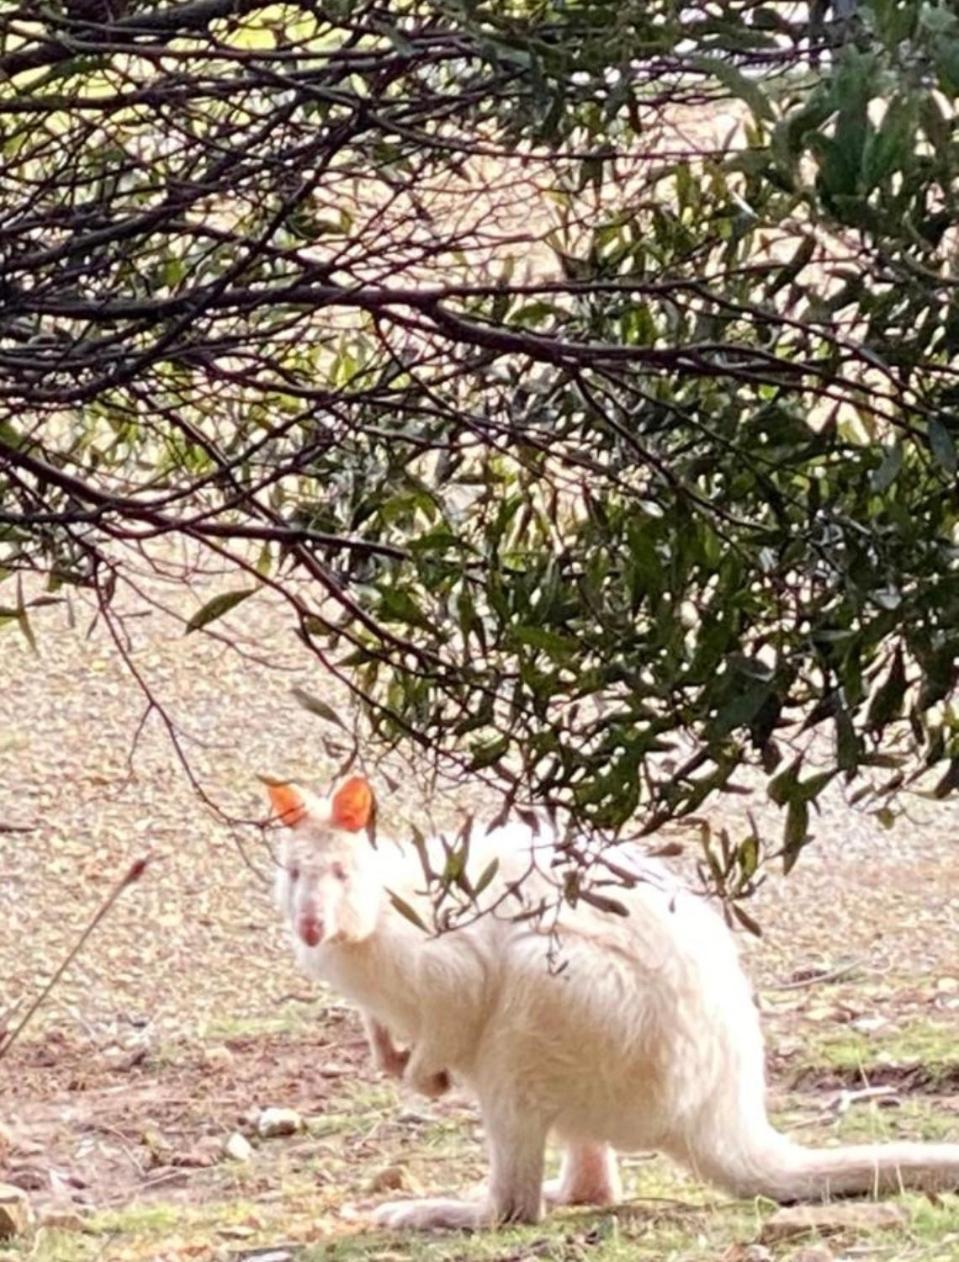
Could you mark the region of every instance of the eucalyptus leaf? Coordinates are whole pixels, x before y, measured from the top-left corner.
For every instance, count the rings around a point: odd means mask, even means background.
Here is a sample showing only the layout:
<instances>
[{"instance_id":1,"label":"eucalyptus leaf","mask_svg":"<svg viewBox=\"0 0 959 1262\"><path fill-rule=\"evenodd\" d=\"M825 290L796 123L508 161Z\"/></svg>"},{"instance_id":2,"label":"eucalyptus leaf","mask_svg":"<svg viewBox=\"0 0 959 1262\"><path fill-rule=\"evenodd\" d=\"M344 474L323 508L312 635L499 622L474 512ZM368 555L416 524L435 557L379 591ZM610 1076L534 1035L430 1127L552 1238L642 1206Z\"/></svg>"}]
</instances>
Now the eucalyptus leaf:
<instances>
[{"instance_id":1,"label":"eucalyptus leaf","mask_svg":"<svg viewBox=\"0 0 959 1262\"><path fill-rule=\"evenodd\" d=\"M957 465L957 455L955 442L950 431L942 421L934 418L928 424L928 439L931 450L935 458L943 470L948 474L952 475L956 473Z\"/></svg>"},{"instance_id":2,"label":"eucalyptus leaf","mask_svg":"<svg viewBox=\"0 0 959 1262\"><path fill-rule=\"evenodd\" d=\"M325 721L330 722L344 730L349 729L342 719L328 703L308 692L298 686L294 686L291 691L296 700L302 707Z\"/></svg>"},{"instance_id":3,"label":"eucalyptus leaf","mask_svg":"<svg viewBox=\"0 0 959 1262\"><path fill-rule=\"evenodd\" d=\"M203 628L227 614L238 605L253 595L256 589L251 588L222 593L212 598L191 616L186 625L185 633L188 634Z\"/></svg>"}]
</instances>

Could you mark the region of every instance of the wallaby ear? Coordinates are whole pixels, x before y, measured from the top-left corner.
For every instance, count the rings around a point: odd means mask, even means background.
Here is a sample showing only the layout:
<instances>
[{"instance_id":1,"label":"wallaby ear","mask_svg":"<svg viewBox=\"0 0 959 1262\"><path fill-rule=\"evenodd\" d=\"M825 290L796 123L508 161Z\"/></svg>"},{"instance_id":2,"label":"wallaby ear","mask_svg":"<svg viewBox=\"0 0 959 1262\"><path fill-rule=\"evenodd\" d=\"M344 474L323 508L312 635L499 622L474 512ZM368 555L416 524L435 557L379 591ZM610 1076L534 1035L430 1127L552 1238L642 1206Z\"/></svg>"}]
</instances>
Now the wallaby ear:
<instances>
[{"instance_id":1,"label":"wallaby ear","mask_svg":"<svg viewBox=\"0 0 959 1262\"><path fill-rule=\"evenodd\" d=\"M273 812L284 825L291 827L299 823L306 818L308 812L304 796L296 786L286 783L267 782L266 786Z\"/></svg>"},{"instance_id":2,"label":"wallaby ear","mask_svg":"<svg viewBox=\"0 0 959 1262\"><path fill-rule=\"evenodd\" d=\"M366 779L360 776L354 776L345 781L336 791L332 798L332 807L331 822L334 826L350 831L358 831L366 827L370 820L373 812L374 800L372 790Z\"/></svg>"}]
</instances>

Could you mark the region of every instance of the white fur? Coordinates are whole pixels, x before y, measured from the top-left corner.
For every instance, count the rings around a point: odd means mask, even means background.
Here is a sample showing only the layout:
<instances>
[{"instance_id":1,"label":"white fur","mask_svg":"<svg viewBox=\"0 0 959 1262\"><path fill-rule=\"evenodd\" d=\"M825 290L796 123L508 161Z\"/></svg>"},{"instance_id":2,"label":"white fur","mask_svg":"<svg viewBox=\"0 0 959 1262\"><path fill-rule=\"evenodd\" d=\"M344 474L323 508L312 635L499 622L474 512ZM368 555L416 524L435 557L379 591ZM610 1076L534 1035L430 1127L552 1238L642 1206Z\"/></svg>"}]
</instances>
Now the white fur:
<instances>
[{"instance_id":1,"label":"white fur","mask_svg":"<svg viewBox=\"0 0 959 1262\"><path fill-rule=\"evenodd\" d=\"M382 840L375 852L365 837L339 834L322 824L322 811L290 830L278 884L279 900L294 926L308 912L324 921L324 940L314 948L293 936L300 966L358 1003L374 1024L387 1028L411 1047L403 1078L431 1095L447 1069L477 1095L492 1162L488 1196L480 1202L449 1200L401 1202L381 1207L377 1219L388 1226L481 1226L506 1221L535 1221L541 1213L544 1145L550 1132L567 1148L562 1173L546 1197L560 1203L611 1203L620 1193L612 1149L664 1151L699 1175L738 1195L764 1195L784 1201L893 1190L903 1185L931 1189L959 1187L959 1144L860 1146L818 1152L797 1146L773 1130L766 1116L763 1047L758 1017L731 935L716 911L636 850L617 850L616 859L641 877L633 889L615 892L630 913L623 919L582 904L562 910L557 927L561 972L546 967L549 925L509 919L516 905L507 899L498 912L437 938L429 938L391 907L387 887L427 915L419 859ZM484 903L536 864L523 887L529 897L556 893L547 876L553 841L517 824L491 831L471 847L470 868L474 881L494 854L501 865Z\"/></svg>"}]
</instances>

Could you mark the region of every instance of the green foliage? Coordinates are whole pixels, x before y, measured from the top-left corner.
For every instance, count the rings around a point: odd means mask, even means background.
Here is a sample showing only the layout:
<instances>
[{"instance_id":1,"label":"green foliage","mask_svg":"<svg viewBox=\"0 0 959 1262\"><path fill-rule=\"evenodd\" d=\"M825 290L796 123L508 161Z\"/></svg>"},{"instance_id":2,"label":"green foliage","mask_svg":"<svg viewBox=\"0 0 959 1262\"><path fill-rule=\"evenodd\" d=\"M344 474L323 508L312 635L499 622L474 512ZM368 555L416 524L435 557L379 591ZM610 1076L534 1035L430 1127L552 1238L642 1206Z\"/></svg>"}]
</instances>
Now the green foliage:
<instances>
[{"instance_id":1,"label":"green foliage","mask_svg":"<svg viewBox=\"0 0 959 1262\"><path fill-rule=\"evenodd\" d=\"M253 594L256 590L251 588L222 593L214 597L203 605L188 621L185 629L186 633L194 632L221 618Z\"/></svg>"},{"instance_id":2,"label":"green foliage","mask_svg":"<svg viewBox=\"0 0 959 1262\"><path fill-rule=\"evenodd\" d=\"M653 829L736 787L741 766L761 766L785 815L780 854L788 871L808 841L819 794L838 777L886 820L903 790L931 776L940 795L959 781L959 721L953 706L959 615L956 533L958 292L950 230L956 219L959 20L946 5L868 0L848 22L808 27L792 6L732 4L690 15L667 4L576 0L480 6L414 0L355 7L331 1L317 6L149 6L82 38L67 19L0 20L5 265L0 323L0 558L8 575L32 569L95 591L107 610L130 548L176 533L204 543L246 573L246 586L216 597L189 620L195 631L254 589L309 578L292 601L305 644L349 673L376 748L416 746L446 765L498 781L507 797L566 806L583 827ZM714 861L712 877L734 894L753 887L759 841L751 837ZM30 634L22 601L5 615ZM805 746L821 735L815 772Z\"/></svg>"}]
</instances>

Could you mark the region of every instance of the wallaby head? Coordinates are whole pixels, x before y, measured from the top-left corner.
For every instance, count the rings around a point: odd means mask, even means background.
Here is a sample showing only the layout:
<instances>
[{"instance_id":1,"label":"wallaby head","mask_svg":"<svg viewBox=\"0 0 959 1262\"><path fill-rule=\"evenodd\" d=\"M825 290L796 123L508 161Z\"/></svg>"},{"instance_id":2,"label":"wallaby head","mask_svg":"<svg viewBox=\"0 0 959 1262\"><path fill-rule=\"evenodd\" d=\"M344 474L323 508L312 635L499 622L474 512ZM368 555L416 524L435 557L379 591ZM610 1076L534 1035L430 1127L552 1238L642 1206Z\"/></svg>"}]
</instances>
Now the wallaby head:
<instances>
[{"instance_id":1,"label":"wallaby head","mask_svg":"<svg viewBox=\"0 0 959 1262\"><path fill-rule=\"evenodd\" d=\"M367 780L355 775L338 786L329 797L321 797L290 783L266 785L273 811L286 828L280 852L276 881L276 899L299 940L308 947L362 942L374 932L383 891L373 869L374 853L362 834L373 815L374 798Z\"/></svg>"}]
</instances>

